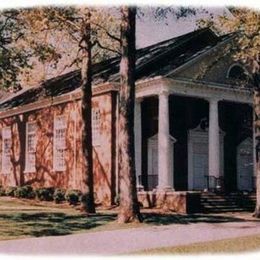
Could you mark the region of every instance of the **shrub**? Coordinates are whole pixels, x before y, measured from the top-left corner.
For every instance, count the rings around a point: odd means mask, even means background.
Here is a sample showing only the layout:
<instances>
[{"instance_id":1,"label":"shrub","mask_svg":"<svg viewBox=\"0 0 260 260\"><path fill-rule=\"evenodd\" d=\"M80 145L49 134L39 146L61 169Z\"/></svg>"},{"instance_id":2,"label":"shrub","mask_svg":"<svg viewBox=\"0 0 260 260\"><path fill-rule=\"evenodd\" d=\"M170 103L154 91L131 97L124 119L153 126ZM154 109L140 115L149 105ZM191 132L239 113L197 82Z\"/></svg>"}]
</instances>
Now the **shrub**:
<instances>
[{"instance_id":1,"label":"shrub","mask_svg":"<svg viewBox=\"0 0 260 260\"><path fill-rule=\"evenodd\" d=\"M14 187L10 186L12 187L7 187L6 191L5 192L7 196L9 196L14 197L14 193L17 188L18 187Z\"/></svg>"},{"instance_id":2,"label":"shrub","mask_svg":"<svg viewBox=\"0 0 260 260\"><path fill-rule=\"evenodd\" d=\"M67 201L70 205L75 205L80 201L82 193L80 192L82 191L76 190L68 190L65 195L65 197Z\"/></svg>"},{"instance_id":3,"label":"shrub","mask_svg":"<svg viewBox=\"0 0 260 260\"><path fill-rule=\"evenodd\" d=\"M0 187L0 196L5 196L6 194L5 190L1 185Z\"/></svg>"},{"instance_id":4,"label":"shrub","mask_svg":"<svg viewBox=\"0 0 260 260\"><path fill-rule=\"evenodd\" d=\"M46 188L40 188L35 190L36 195L37 199L41 200L42 201L52 201L53 199L54 192L54 188L53 187L50 187Z\"/></svg>"},{"instance_id":5,"label":"shrub","mask_svg":"<svg viewBox=\"0 0 260 260\"><path fill-rule=\"evenodd\" d=\"M59 203L65 200L65 190L63 189L58 188L56 189L55 190L53 197L55 203Z\"/></svg>"},{"instance_id":6,"label":"shrub","mask_svg":"<svg viewBox=\"0 0 260 260\"><path fill-rule=\"evenodd\" d=\"M35 197L35 194L32 187L28 185L20 187L18 187L14 192L14 196L18 198L26 198L30 199Z\"/></svg>"}]
</instances>

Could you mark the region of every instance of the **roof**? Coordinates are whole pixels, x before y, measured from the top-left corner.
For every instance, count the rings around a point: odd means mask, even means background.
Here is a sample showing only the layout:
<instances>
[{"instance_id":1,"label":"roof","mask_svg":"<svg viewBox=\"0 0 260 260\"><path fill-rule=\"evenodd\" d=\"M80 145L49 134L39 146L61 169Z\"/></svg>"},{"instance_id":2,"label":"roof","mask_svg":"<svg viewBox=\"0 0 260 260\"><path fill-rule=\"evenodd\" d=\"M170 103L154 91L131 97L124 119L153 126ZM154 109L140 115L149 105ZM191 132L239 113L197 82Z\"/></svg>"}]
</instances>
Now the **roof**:
<instances>
[{"instance_id":1,"label":"roof","mask_svg":"<svg viewBox=\"0 0 260 260\"><path fill-rule=\"evenodd\" d=\"M210 49L230 36L230 35L219 37L208 28L205 28L177 37L137 50L136 55L136 80L142 80L157 76L165 76L175 69L179 67ZM47 97L54 97L71 92L80 87L81 80L80 69L72 72L53 78L44 82L38 86L28 89L24 89L10 96L1 103L0 104L0 111L26 104L32 103ZM93 86L99 84L107 82L119 82L120 79L119 70L120 57L118 56L93 65Z\"/></svg>"}]
</instances>

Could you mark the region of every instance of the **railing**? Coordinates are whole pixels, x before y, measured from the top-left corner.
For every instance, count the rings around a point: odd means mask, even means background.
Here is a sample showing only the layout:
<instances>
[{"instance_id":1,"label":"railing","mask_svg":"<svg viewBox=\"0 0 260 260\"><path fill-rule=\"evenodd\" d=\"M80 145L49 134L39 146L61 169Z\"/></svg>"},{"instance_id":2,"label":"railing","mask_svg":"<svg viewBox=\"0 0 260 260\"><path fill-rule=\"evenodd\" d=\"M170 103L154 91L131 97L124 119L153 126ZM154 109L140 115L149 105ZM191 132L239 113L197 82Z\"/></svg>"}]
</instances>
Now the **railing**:
<instances>
[{"instance_id":1,"label":"railing","mask_svg":"<svg viewBox=\"0 0 260 260\"><path fill-rule=\"evenodd\" d=\"M253 191L256 191L256 176L252 176L252 185Z\"/></svg>"},{"instance_id":2,"label":"railing","mask_svg":"<svg viewBox=\"0 0 260 260\"><path fill-rule=\"evenodd\" d=\"M152 190L156 188L158 185L158 175L149 175L151 174L145 176L145 177L147 181L147 188L148 190ZM142 177L140 174L138 177L139 184L143 185L144 186L143 182L142 181Z\"/></svg>"},{"instance_id":3,"label":"railing","mask_svg":"<svg viewBox=\"0 0 260 260\"><path fill-rule=\"evenodd\" d=\"M217 177L213 176L205 175L206 183L206 189L210 191L217 192L223 191L224 188L224 184L223 177Z\"/></svg>"},{"instance_id":4,"label":"railing","mask_svg":"<svg viewBox=\"0 0 260 260\"><path fill-rule=\"evenodd\" d=\"M152 190L158 186L158 175L147 175L147 182L148 190Z\"/></svg>"}]
</instances>

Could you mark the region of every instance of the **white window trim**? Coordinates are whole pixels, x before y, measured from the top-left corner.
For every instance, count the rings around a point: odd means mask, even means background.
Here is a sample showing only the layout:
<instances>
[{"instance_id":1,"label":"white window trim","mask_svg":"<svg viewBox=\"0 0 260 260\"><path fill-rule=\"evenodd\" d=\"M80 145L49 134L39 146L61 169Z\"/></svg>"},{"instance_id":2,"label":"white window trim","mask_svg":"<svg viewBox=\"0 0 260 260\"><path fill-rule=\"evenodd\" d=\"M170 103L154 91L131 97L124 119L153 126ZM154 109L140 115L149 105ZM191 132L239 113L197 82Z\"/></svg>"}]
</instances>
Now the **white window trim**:
<instances>
[{"instance_id":1,"label":"white window trim","mask_svg":"<svg viewBox=\"0 0 260 260\"><path fill-rule=\"evenodd\" d=\"M93 108L92 111L92 145L95 146L100 146L101 144L100 138L101 136L101 113L99 108ZM100 118L96 119L94 117L97 112L99 113L99 117Z\"/></svg>"},{"instance_id":2,"label":"white window trim","mask_svg":"<svg viewBox=\"0 0 260 260\"><path fill-rule=\"evenodd\" d=\"M9 159L10 166L9 168L3 167L5 166L7 165L4 165L4 161L6 158L5 159L4 146L4 139L8 139L4 137L4 132L6 131L10 131L10 136L11 144L12 146L12 142L11 129L10 127L6 127L2 129L2 168L1 166L2 170L2 174L10 174L11 172L12 165L11 164L11 156L10 154Z\"/></svg>"},{"instance_id":3,"label":"white window trim","mask_svg":"<svg viewBox=\"0 0 260 260\"><path fill-rule=\"evenodd\" d=\"M65 144L66 142L67 121L67 116L63 115L56 115L58 116L54 116L53 127L53 171L58 172L62 172L66 171L66 160L63 167L58 166L57 161L57 157L56 159L57 154L56 143L56 130L59 129L63 129L61 128L56 128L56 123L55 123L58 118L64 118L65 122L65 127L64 125L65 131ZM64 153L66 153L66 148L64 148Z\"/></svg>"},{"instance_id":4,"label":"white window trim","mask_svg":"<svg viewBox=\"0 0 260 260\"><path fill-rule=\"evenodd\" d=\"M26 123L26 146L25 163L25 168L24 173L35 173L36 171L36 165L33 166L35 167L30 168L28 165L28 158L29 160L28 155L29 155L28 146L28 132L29 124L36 124L36 122L37 121L31 121ZM35 141L37 146L37 125L36 125L35 136L36 140ZM35 153L35 165L36 163L36 151Z\"/></svg>"},{"instance_id":5,"label":"white window trim","mask_svg":"<svg viewBox=\"0 0 260 260\"><path fill-rule=\"evenodd\" d=\"M245 73L248 75L250 75L248 71L242 64L238 63L233 63L228 69L227 73L226 74L226 78L229 79L230 79L230 73L233 68L237 66L241 68L244 72Z\"/></svg>"}]
</instances>

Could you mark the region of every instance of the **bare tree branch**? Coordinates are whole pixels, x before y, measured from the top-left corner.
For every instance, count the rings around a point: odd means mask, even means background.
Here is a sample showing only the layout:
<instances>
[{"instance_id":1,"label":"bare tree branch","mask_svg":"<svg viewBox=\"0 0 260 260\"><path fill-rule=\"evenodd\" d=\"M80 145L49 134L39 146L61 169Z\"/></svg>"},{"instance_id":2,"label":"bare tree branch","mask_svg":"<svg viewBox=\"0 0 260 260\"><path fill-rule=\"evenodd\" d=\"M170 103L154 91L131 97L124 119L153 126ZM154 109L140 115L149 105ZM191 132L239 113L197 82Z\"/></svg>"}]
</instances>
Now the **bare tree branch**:
<instances>
[{"instance_id":1,"label":"bare tree branch","mask_svg":"<svg viewBox=\"0 0 260 260\"><path fill-rule=\"evenodd\" d=\"M118 51L109 47L105 46L102 45L99 40L96 39L94 43L93 42L92 46L96 45L103 49L110 51L119 55L121 55L121 52Z\"/></svg>"},{"instance_id":2,"label":"bare tree branch","mask_svg":"<svg viewBox=\"0 0 260 260\"><path fill-rule=\"evenodd\" d=\"M121 43L121 39L116 36L112 34L103 26L99 24L93 22L93 24L104 31L108 36L114 40L119 41L117 42Z\"/></svg>"}]
</instances>

